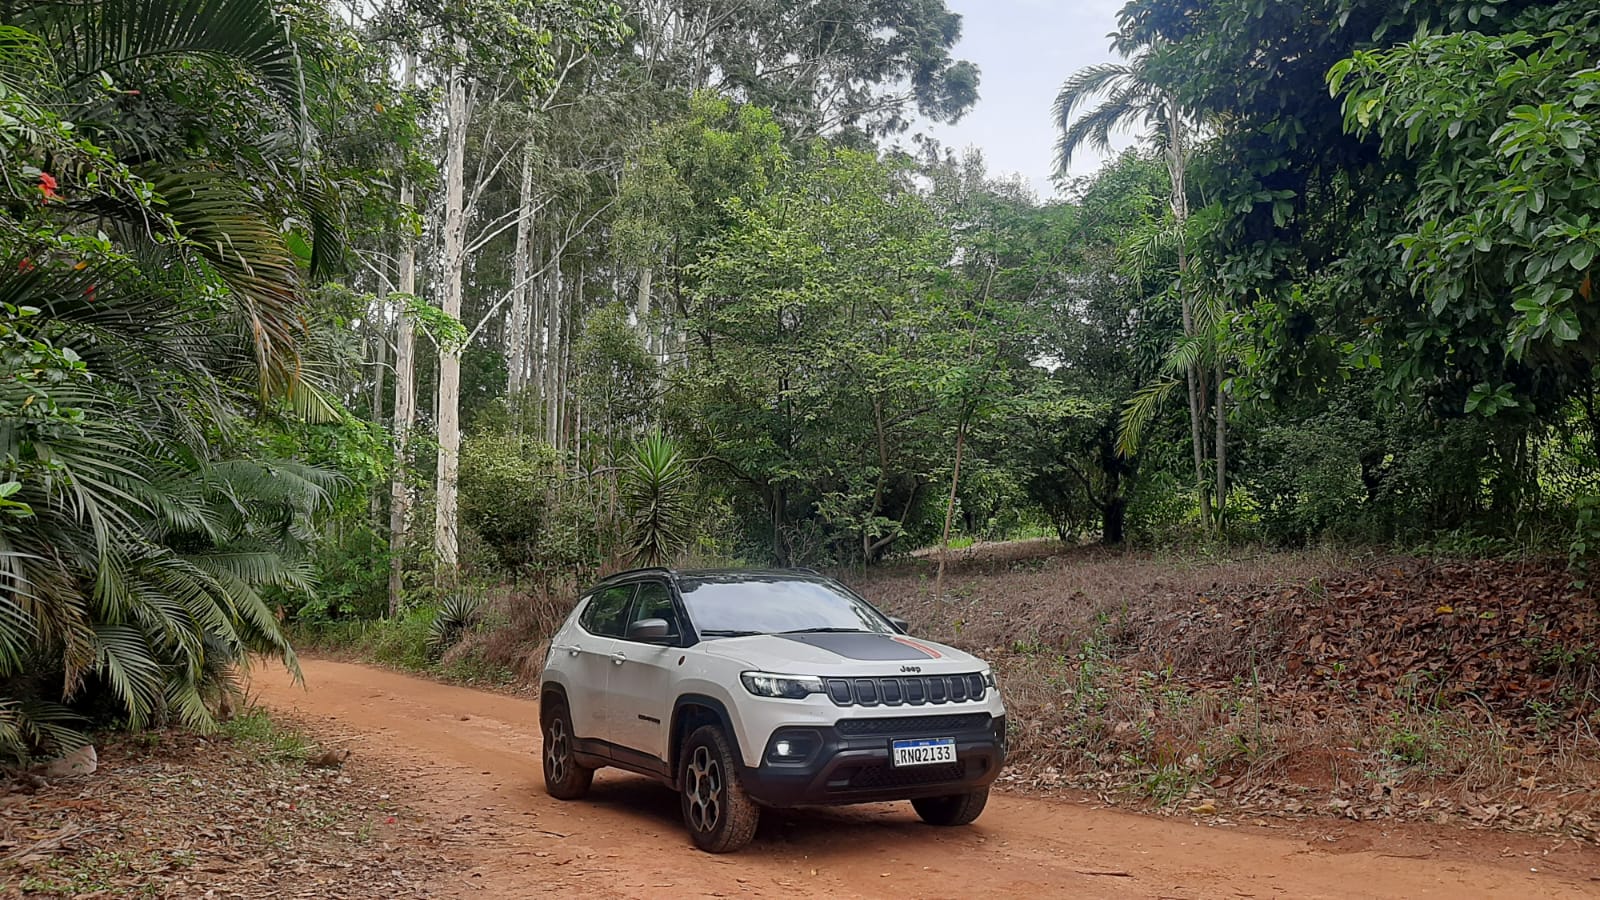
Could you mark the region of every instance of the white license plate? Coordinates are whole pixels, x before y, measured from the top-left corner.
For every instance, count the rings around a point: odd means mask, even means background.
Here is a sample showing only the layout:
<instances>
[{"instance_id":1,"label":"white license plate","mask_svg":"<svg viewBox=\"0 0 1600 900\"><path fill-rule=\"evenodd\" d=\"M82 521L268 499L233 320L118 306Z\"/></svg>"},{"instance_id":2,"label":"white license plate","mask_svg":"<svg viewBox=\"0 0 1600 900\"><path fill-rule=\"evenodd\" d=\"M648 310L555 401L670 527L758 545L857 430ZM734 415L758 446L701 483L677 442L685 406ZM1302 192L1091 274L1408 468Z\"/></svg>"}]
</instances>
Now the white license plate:
<instances>
[{"instance_id":1,"label":"white license plate","mask_svg":"<svg viewBox=\"0 0 1600 900\"><path fill-rule=\"evenodd\" d=\"M957 761L955 741L953 738L897 740L892 742L892 766L902 767L953 763Z\"/></svg>"}]
</instances>

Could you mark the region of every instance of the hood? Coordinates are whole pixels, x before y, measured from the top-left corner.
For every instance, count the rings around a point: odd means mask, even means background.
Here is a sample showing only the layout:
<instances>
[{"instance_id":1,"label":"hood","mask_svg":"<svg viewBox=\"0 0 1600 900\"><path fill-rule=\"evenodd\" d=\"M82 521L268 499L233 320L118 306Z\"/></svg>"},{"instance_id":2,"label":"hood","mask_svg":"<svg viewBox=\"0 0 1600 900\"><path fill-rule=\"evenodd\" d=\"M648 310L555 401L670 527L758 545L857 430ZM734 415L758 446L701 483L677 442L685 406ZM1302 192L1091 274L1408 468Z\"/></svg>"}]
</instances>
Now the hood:
<instances>
[{"instance_id":1,"label":"hood","mask_svg":"<svg viewBox=\"0 0 1600 900\"><path fill-rule=\"evenodd\" d=\"M734 660L756 669L798 675L864 675L897 674L916 666L922 673L937 674L969 673L987 668L987 664L964 652L941 644L902 635L851 632L774 635L710 639L700 645L706 653Z\"/></svg>"}]
</instances>

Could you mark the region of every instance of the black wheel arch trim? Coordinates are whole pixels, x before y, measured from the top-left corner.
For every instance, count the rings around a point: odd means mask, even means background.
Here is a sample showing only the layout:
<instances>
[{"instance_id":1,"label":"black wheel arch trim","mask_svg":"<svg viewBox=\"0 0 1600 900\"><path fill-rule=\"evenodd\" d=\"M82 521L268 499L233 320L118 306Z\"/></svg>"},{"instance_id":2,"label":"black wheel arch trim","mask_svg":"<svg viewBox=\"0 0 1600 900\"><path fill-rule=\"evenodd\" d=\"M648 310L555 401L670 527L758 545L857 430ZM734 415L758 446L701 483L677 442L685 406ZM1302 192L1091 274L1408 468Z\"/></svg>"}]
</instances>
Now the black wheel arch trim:
<instances>
[{"instance_id":1,"label":"black wheel arch trim","mask_svg":"<svg viewBox=\"0 0 1600 900\"><path fill-rule=\"evenodd\" d=\"M737 766L744 766L744 758L738 735L725 704L716 698L705 694L692 693L679 696L674 703L668 733L672 740L668 750L668 766L676 783L681 750L681 737L679 733L681 715L685 707L697 706L705 708L715 715L734 754Z\"/></svg>"},{"instance_id":2,"label":"black wheel arch trim","mask_svg":"<svg viewBox=\"0 0 1600 900\"><path fill-rule=\"evenodd\" d=\"M541 684L540 695L540 718L541 726L546 722L549 708L546 703L546 698L554 695L559 702L570 711L570 705L565 687L558 682L548 681Z\"/></svg>"}]
</instances>

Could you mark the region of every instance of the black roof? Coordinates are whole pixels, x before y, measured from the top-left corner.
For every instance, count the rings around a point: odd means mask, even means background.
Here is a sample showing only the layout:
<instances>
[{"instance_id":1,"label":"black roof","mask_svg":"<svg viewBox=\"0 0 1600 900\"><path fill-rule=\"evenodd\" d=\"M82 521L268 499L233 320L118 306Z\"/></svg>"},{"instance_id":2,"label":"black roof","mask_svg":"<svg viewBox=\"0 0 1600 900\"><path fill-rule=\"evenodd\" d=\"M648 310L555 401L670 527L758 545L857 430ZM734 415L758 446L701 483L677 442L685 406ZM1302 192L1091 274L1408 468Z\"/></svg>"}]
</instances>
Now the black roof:
<instances>
[{"instance_id":1,"label":"black roof","mask_svg":"<svg viewBox=\"0 0 1600 900\"><path fill-rule=\"evenodd\" d=\"M675 580L680 578L734 581L746 578L753 580L779 577L803 580L825 577L814 569L802 567L783 569L761 569L732 567L682 570L663 567L642 567L615 573L600 581L599 585L648 574L662 575Z\"/></svg>"}]
</instances>

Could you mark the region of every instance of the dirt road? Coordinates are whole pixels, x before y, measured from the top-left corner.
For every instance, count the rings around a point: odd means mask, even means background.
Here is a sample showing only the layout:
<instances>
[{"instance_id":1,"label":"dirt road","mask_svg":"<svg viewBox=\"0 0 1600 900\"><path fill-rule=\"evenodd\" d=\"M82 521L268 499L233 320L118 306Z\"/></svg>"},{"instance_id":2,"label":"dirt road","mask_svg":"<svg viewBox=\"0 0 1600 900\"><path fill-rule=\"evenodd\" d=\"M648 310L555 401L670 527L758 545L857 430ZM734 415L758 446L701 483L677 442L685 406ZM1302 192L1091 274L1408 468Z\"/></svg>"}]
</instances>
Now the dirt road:
<instances>
[{"instance_id":1,"label":"dirt road","mask_svg":"<svg viewBox=\"0 0 1600 900\"><path fill-rule=\"evenodd\" d=\"M1304 823L1284 829L1221 827L1097 808L1082 804L997 794L976 826L938 830L919 823L907 804L768 814L753 846L733 856L710 856L692 849L683 833L675 795L643 779L611 771L600 773L590 799L561 803L544 795L539 775L537 709L534 701L435 683L353 664L306 660L304 688L266 665L256 671L252 690L268 705L352 738L351 747L369 772L374 766L421 801L423 820L409 825L417 831L440 830L444 849L463 870L442 875L433 890L444 896L758 897L801 896L908 898L1021 897L1205 898L1224 897L1600 897L1600 853L1570 841L1519 839L1483 832L1381 827L1368 823Z\"/></svg>"}]
</instances>

